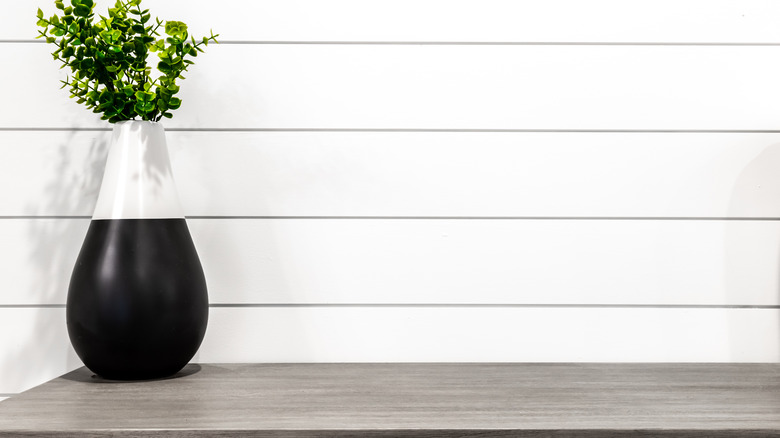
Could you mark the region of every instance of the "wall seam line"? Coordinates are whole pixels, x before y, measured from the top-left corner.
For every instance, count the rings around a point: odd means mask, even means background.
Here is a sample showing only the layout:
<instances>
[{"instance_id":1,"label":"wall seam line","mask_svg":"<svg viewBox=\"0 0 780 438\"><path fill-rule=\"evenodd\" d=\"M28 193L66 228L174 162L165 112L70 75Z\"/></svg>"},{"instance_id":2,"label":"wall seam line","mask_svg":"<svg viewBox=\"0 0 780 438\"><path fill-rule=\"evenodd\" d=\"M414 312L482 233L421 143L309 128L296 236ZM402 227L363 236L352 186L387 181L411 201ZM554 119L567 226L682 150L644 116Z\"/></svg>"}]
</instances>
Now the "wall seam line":
<instances>
[{"instance_id":1,"label":"wall seam line","mask_svg":"<svg viewBox=\"0 0 780 438\"><path fill-rule=\"evenodd\" d=\"M780 221L780 217L654 217L650 216L622 217L598 216L270 216L236 215L213 216L205 215L186 216L186 220L336 220L382 220L438 221L442 220L449 221L703 221L748 222L752 221L765 222L775 222ZM0 220L92 220L92 215L1 215Z\"/></svg>"},{"instance_id":2,"label":"wall seam line","mask_svg":"<svg viewBox=\"0 0 780 438\"><path fill-rule=\"evenodd\" d=\"M344 133L585 133L605 133L628 134L632 133L643 134L775 134L780 133L780 129L623 129L537 129L531 128L527 129L499 128L494 129L466 128L330 128L186 128L166 127L166 132L223 132L227 133L258 132L301 132ZM0 127L0 132L109 132L113 129L109 127Z\"/></svg>"},{"instance_id":3,"label":"wall seam line","mask_svg":"<svg viewBox=\"0 0 780 438\"><path fill-rule=\"evenodd\" d=\"M583 41L579 42L575 41L440 41L358 40L325 40L321 41L307 40L225 40L217 43L223 45L374 45L397 46L632 46L707 47L775 47L780 46L780 42L696 42L674 41L667 42L657 41ZM0 39L0 44L46 44L43 39Z\"/></svg>"},{"instance_id":4,"label":"wall seam line","mask_svg":"<svg viewBox=\"0 0 780 438\"><path fill-rule=\"evenodd\" d=\"M512 303L211 303L208 307L215 308L443 308L533 308L560 309L568 308L579 309L688 309L711 310L736 309L771 310L780 310L780 305L718 304L587 304L565 303L561 304L541 303L536 304ZM0 309L64 309L66 304L0 304Z\"/></svg>"}]
</instances>

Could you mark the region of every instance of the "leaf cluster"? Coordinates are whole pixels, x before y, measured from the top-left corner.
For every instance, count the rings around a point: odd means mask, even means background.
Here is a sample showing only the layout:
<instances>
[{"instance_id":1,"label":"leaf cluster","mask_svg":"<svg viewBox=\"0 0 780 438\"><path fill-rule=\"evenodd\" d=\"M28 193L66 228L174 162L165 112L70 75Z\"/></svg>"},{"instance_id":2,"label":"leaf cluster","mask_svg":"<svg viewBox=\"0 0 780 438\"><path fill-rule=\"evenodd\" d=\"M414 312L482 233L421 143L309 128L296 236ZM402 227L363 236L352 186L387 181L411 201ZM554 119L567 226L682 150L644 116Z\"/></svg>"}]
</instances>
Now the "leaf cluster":
<instances>
[{"instance_id":1,"label":"leaf cluster","mask_svg":"<svg viewBox=\"0 0 780 438\"><path fill-rule=\"evenodd\" d=\"M52 57L62 63L61 68L69 68L71 73L63 82L62 88L69 87L71 97L112 123L135 119L154 121L172 117L171 111L178 109L182 102L176 95L179 91L178 79L186 79L182 74L209 42L218 42L214 33L199 40L189 36L186 24L176 21L152 20L149 10L141 8L141 0L117 0L113 8L109 8L107 17L100 15L96 18L94 12L94 0L71 0L67 6L60 0L53 3L60 12L47 18L39 7L37 14L37 26L42 27L37 38L45 38L46 42L57 46ZM155 51L159 60L156 66L156 74L152 76L152 68L146 64L150 53Z\"/></svg>"}]
</instances>

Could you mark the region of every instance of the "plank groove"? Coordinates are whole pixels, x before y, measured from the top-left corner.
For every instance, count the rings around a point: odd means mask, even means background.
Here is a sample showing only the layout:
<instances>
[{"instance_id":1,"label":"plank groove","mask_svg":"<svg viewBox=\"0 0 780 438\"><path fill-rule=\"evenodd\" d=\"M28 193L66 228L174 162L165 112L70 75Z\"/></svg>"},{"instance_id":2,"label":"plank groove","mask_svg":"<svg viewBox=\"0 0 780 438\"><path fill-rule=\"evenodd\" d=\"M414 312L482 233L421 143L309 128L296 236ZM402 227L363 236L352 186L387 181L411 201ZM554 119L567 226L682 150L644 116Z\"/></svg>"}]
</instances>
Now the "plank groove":
<instances>
[{"instance_id":1,"label":"plank groove","mask_svg":"<svg viewBox=\"0 0 780 438\"><path fill-rule=\"evenodd\" d=\"M23 433L46 437L77 433L94 434L111 432L116 435L193 437L198 436L330 437L381 436L427 437L525 436L641 436L706 437L780 436L780 371L776 364L409 364L191 364L176 379L121 383L101 380L82 368L0 404L0 436Z\"/></svg>"}]
</instances>

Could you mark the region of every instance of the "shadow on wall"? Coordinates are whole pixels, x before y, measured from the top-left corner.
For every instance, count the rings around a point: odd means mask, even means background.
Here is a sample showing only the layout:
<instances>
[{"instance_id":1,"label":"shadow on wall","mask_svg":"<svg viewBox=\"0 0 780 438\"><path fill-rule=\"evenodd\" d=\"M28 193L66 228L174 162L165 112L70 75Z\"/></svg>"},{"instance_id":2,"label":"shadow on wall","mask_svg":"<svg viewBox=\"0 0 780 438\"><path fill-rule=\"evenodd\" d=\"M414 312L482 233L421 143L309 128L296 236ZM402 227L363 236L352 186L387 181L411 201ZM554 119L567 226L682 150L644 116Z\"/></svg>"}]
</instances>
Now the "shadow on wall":
<instances>
[{"instance_id":1,"label":"shadow on wall","mask_svg":"<svg viewBox=\"0 0 780 438\"><path fill-rule=\"evenodd\" d=\"M241 215L285 215L286 211L274 210L266 196L258 196L251 188L276 181L271 172L295 172L294 183L299 184L301 179L291 163L281 161L272 151L287 145L273 141L280 135L260 135L253 133L209 133L180 131L167 134L174 176L185 211L213 218L188 218L188 224L205 273L211 307L208 329L201 347L192 362L275 362L310 361L315 355L303 314L308 309L263 306L301 302L301 297L296 297L295 277L307 274L297 269L294 225L295 220L246 217ZM220 198L225 187L240 188L245 183L247 195L240 204L231 204ZM273 185L269 190L286 195L287 187Z\"/></svg>"},{"instance_id":2,"label":"shadow on wall","mask_svg":"<svg viewBox=\"0 0 780 438\"><path fill-rule=\"evenodd\" d=\"M780 234L777 221L728 221L724 223L724 280L726 304L741 305L780 305ZM747 217L770 218L780 216L780 170L780 143L774 143L761 148L744 167L735 181L727 212L729 217ZM728 313L729 352L732 361L780 362L780 312L776 309L749 309L731 309ZM766 272L774 273L767 278Z\"/></svg>"},{"instance_id":3,"label":"shadow on wall","mask_svg":"<svg viewBox=\"0 0 780 438\"><path fill-rule=\"evenodd\" d=\"M17 375L2 375L4 385L32 385L43 382L30 380L52 378L66 371L79 367L81 363L69 344L65 322L65 312L63 308L46 308L45 305L64 305L69 279L89 222L84 216L91 216L100 185L107 152L109 132L79 132L71 131L62 134L54 165L40 163L41 168L49 170L43 196L33 201L26 209L26 214L35 217L26 221L28 251L24 260L26 270L25 274L31 278L23 284L27 287L25 304L31 305L28 316L33 319L26 325L31 330L22 333L28 338L17 340L13 356L3 358L6 362L2 368L14 371ZM50 159L48 153L40 158L45 161Z\"/></svg>"}]
</instances>

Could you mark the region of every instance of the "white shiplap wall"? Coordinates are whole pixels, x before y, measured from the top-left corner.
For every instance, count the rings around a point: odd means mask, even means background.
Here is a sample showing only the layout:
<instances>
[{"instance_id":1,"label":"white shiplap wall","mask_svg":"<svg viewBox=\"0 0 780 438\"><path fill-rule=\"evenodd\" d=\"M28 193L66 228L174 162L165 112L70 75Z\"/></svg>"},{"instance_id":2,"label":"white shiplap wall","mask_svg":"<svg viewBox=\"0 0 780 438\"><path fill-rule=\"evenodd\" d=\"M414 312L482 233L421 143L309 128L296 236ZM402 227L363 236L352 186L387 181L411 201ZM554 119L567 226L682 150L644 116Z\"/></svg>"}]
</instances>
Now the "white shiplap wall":
<instances>
[{"instance_id":1,"label":"white shiplap wall","mask_svg":"<svg viewBox=\"0 0 780 438\"><path fill-rule=\"evenodd\" d=\"M212 307L209 331L196 361L774 361L780 360L780 88L780 3L768 1L618 0L225 0L219 3L188 0L144 0L156 16L187 21L195 33L218 31L224 44L209 47L183 85L184 106L167 125L175 175L209 282ZM0 399L81 365L66 339L63 308L69 275L91 215L100 181L109 127L68 99L46 45L33 42L35 3L7 1L0 19L0 58L14 61L0 72L4 104L0 106L0 249Z\"/></svg>"}]
</instances>

